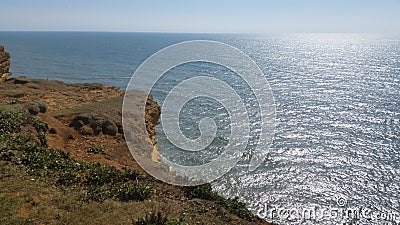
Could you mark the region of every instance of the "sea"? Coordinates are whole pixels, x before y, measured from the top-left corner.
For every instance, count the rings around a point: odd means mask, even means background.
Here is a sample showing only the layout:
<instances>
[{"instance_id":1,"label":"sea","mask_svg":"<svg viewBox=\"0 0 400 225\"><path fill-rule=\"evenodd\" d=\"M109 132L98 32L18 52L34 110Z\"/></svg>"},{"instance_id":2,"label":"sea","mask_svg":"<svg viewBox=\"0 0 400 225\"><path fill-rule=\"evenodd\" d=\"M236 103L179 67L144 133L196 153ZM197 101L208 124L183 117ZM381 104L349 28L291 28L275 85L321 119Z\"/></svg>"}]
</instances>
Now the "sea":
<instances>
[{"instance_id":1,"label":"sea","mask_svg":"<svg viewBox=\"0 0 400 225\"><path fill-rule=\"evenodd\" d=\"M368 34L305 33L297 34L194 34L156 33L92 32L4 32L0 33L0 42L11 55L11 67L12 77L22 76L63 81L70 83L100 83L125 89L133 73L149 56L170 45L191 40L209 40L222 42L238 48L250 57L261 69L271 88L275 102L276 118L276 128L267 158L255 171L249 171L246 166L250 154L244 154L241 161L228 173L212 183L214 190L227 197L237 197L254 213L267 220L282 224L400 224L400 35ZM210 162L222 152L229 141L230 121L229 115L217 99L197 98L186 103L180 114L180 124L183 134L190 138L200 137L199 122L203 117L211 117L219 128L213 142L204 151L197 154L188 153L170 143L163 130L162 124L157 126L157 138L161 154L174 162L186 165L194 165ZM220 65L204 62L192 62L177 66L168 71L154 86L151 93L161 106L172 88L186 79L198 76L208 76L217 78L233 86L246 104L254 130L248 144L249 151L257 142L257 111L252 111L254 97L249 86L241 81L233 71Z\"/></svg>"}]
</instances>

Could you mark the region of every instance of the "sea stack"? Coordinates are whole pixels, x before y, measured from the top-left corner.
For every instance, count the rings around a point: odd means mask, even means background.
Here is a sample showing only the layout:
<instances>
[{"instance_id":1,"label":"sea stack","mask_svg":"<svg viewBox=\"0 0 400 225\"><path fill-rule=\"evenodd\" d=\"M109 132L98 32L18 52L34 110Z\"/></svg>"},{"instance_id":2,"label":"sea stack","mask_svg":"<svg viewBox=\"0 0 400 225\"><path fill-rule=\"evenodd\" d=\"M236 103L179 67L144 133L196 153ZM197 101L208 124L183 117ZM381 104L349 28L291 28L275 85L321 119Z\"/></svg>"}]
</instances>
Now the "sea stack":
<instances>
[{"instance_id":1,"label":"sea stack","mask_svg":"<svg viewBox=\"0 0 400 225\"><path fill-rule=\"evenodd\" d=\"M9 72L10 64L10 54L4 50L4 46L0 45L0 83L2 83L12 74Z\"/></svg>"}]
</instances>

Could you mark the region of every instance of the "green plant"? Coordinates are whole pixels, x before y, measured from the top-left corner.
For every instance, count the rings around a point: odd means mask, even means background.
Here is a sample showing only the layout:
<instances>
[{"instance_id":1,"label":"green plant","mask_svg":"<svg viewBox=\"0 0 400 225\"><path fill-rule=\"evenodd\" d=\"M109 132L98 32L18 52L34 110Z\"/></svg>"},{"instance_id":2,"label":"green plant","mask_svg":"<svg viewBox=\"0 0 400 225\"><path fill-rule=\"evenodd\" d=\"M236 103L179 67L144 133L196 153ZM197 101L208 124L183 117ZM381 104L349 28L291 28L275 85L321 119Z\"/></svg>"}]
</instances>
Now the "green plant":
<instances>
[{"instance_id":1,"label":"green plant","mask_svg":"<svg viewBox=\"0 0 400 225\"><path fill-rule=\"evenodd\" d=\"M229 211L231 213L236 215L241 218L249 221L253 221L254 219L254 215L247 209L245 204L239 201L237 197L231 199L227 199L223 197L218 195L215 200L223 207Z\"/></svg>"},{"instance_id":2,"label":"green plant","mask_svg":"<svg viewBox=\"0 0 400 225\"><path fill-rule=\"evenodd\" d=\"M211 184L207 183L205 184L204 184L196 186L188 186L184 187L184 191L186 196L191 199L196 198L208 200L210 200L214 199L216 194L212 191L212 189Z\"/></svg>"},{"instance_id":3,"label":"green plant","mask_svg":"<svg viewBox=\"0 0 400 225\"><path fill-rule=\"evenodd\" d=\"M105 200L113 197L113 195L110 188L109 187L101 186L103 187L96 186L94 187L90 187L88 191L86 193L84 197L84 200L92 200L100 202L106 201Z\"/></svg>"},{"instance_id":4,"label":"green plant","mask_svg":"<svg viewBox=\"0 0 400 225\"><path fill-rule=\"evenodd\" d=\"M175 219L175 218L168 220L167 216L164 215L159 211L155 212L151 212L145 215L147 216L140 218L135 222L134 221L133 225L187 225L187 224L184 220L184 218Z\"/></svg>"},{"instance_id":5,"label":"green plant","mask_svg":"<svg viewBox=\"0 0 400 225\"><path fill-rule=\"evenodd\" d=\"M88 149L88 152L91 153L97 154L98 153L104 153L106 152L106 148L103 146L99 145L97 146L93 146Z\"/></svg>"},{"instance_id":6,"label":"green plant","mask_svg":"<svg viewBox=\"0 0 400 225\"><path fill-rule=\"evenodd\" d=\"M61 150L53 149L48 149L44 147L35 145L28 142L27 145L28 151L24 152L21 158L21 163L26 166L32 171L37 170L49 170L62 171L66 169L74 166L70 157L69 153L65 152Z\"/></svg>"},{"instance_id":7,"label":"green plant","mask_svg":"<svg viewBox=\"0 0 400 225\"><path fill-rule=\"evenodd\" d=\"M18 99L11 99L8 103L9 105L13 105L18 103L19 102Z\"/></svg>"},{"instance_id":8,"label":"green plant","mask_svg":"<svg viewBox=\"0 0 400 225\"><path fill-rule=\"evenodd\" d=\"M47 144L47 134L44 132L40 132L39 131L38 136L40 143L40 145L45 147L49 146Z\"/></svg>"},{"instance_id":9,"label":"green plant","mask_svg":"<svg viewBox=\"0 0 400 225\"><path fill-rule=\"evenodd\" d=\"M59 186L60 185L66 186L71 185L75 183L78 176L77 172L76 172L72 170L68 170L66 171L61 173L58 177L58 178L56 182Z\"/></svg>"},{"instance_id":10,"label":"green plant","mask_svg":"<svg viewBox=\"0 0 400 225\"><path fill-rule=\"evenodd\" d=\"M124 170L121 175L121 181L137 181L137 180L142 178L142 175L137 170L125 169Z\"/></svg>"},{"instance_id":11,"label":"green plant","mask_svg":"<svg viewBox=\"0 0 400 225\"><path fill-rule=\"evenodd\" d=\"M140 218L133 224L136 225L164 225L168 222L168 218L159 211L157 213L153 212L148 213L145 217Z\"/></svg>"},{"instance_id":12,"label":"green plant","mask_svg":"<svg viewBox=\"0 0 400 225\"><path fill-rule=\"evenodd\" d=\"M116 192L116 198L120 200L121 201L142 201L146 199L150 198L154 190L151 186L145 183L131 182L125 182L127 183L123 183L116 187L115 194Z\"/></svg>"},{"instance_id":13,"label":"green plant","mask_svg":"<svg viewBox=\"0 0 400 225\"><path fill-rule=\"evenodd\" d=\"M8 110L0 111L0 134L2 135L6 135L11 133L15 133L19 132L21 127L23 123L26 118L26 114L24 111L17 109L14 109L16 108Z\"/></svg>"},{"instance_id":14,"label":"green plant","mask_svg":"<svg viewBox=\"0 0 400 225\"><path fill-rule=\"evenodd\" d=\"M37 132L46 132L48 129L48 125L45 123L44 123L42 119L38 117L30 116L30 120L29 123L35 128Z\"/></svg>"},{"instance_id":15,"label":"green plant","mask_svg":"<svg viewBox=\"0 0 400 225\"><path fill-rule=\"evenodd\" d=\"M167 222L165 225L189 225L185 222L184 218L181 218L177 219L173 218L168 221Z\"/></svg>"},{"instance_id":16,"label":"green plant","mask_svg":"<svg viewBox=\"0 0 400 225\"><path fill-rule=\"evenodd\" d=\"M214 200L221 206L226 209L231 213L236 215L241 218L249 221L253 221L254 215L247 209L245 204L239 201L237 197L230 199L225 198L213 191L211 185L208 183L196 186L190 186L184 187L184 191L186 196L191 199L197 198L201 199L210 200Z\"/></svg>"},{"instance_id":17,"label":"green plant","mask_svg":"<svg viewBox=\"0 0 400 225\"><path fill-rule=\"evenodd\" d=\"M100 186L115 181L119 178L120 172L113 166L105 165L95 164L92 166L90 166L89 170L89 174L87 175L86 182L88 185L95 186Z\"/></svg>"},{"instance_id":18,"label":"green plant","mask_svg":"<svg viewBox=\"0 0 400 225\"><path fill-rule=\"evenodd\" d=\"M3 150L5 151L1 151L0 154L0 159L3 160L7 161L11 161L15 155L15 152L12 150Z\"/></svg>"}]
</instances>

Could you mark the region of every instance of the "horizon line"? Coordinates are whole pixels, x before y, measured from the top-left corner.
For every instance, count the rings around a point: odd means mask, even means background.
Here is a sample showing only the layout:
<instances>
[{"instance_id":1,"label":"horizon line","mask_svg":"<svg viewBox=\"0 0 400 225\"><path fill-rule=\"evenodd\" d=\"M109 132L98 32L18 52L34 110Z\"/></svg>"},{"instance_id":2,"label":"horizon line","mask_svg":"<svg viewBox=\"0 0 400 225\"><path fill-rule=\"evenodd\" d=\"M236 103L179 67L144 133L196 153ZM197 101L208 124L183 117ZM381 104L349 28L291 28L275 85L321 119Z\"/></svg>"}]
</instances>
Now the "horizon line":
<instances>
[{"instance_id":1,"label":"horizon line","mask_svg":"<svg viewBox=\"0 0 400 225\"><path fill-rule=\"evenodd\" d=\"M305 32L307 31L287 32L205 32L193 32L171 31L121 31L99 30L1 30L0 28L0 32L71 32L94 33L147 33L162 34L160 33L169 34L226 34L249 35L257 35L280 34L381 34L400 35L400 33L380 32L347 32L343 31L341 32L335 31Z\"/></svg>"}]
</instances>

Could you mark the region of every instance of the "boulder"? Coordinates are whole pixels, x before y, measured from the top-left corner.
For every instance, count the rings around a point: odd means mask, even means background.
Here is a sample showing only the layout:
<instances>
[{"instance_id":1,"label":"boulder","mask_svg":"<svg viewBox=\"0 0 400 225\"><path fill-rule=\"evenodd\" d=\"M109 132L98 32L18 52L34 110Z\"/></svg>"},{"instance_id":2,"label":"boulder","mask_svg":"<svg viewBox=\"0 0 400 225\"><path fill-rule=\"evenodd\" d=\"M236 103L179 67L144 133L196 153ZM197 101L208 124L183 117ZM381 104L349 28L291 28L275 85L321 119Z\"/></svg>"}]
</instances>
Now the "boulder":
<instances>
[{"instance_id":1,"label":"boulder","mask_svg":"<svg viewBox=\"0 0 400 225\"><path fill-rule=\"evenodd\" d=\"M87 114L83 114L77 115L73 118L69 125L71 126L69 127L74 127L74 129L80 131L80 133L87 135L98 135L102 133L108 135L114 136L118 133L123 133L122 130L122 125L120 122L116 122L112 120L106 119L103 117L99 117L94 114L88 113Z\"/></svg>"},{"instance_id":2,"label":"boulder","mask_svg":"<svg viewBox=\"0 0 400 225\"><path fill-rule=\"evenodd\" d=\"M83 135L92 135L94 134L93 130L90 126L86 125L82 126L79 130L79 132Z\"/></svg>"},{"instance_id":3,"label":"boulder","mask_svg":"<svg viewBox=\"0 0 400 225\"><path fill-rule=\"evenodd\" d=\"M108 120L104 121L104 122L102 126L102 130L103 134L112 135L110 136L115 136L118 132L118 128L116 124L115 123L115 122Z\"/></svg>"},{"instance_id":4,"label":"boulder","mask_svg":"<svg viewBox=\"0 0 400 225\"><path fill-rule=\"evenodd\" d=\"M25 108L29 111L29 113L33 115L37 115L40 111L40 113L45 113L47 110L47 106L44 102L38 101L33 101L25 104Z\"/></svg>"}]
</instances>

